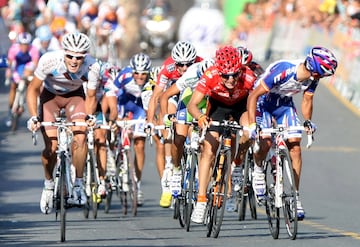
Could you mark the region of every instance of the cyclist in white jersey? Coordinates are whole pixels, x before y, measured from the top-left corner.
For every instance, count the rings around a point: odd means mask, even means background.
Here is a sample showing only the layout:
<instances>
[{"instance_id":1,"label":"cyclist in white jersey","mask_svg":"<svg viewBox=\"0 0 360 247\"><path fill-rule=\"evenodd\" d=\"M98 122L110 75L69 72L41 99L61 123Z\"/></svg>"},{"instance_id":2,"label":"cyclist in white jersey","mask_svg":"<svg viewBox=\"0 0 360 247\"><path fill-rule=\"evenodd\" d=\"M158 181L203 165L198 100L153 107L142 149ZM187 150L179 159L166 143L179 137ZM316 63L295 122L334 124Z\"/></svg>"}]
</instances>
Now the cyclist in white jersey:
<instances>
[{"instance_id":1,"label":"cyclist in white jersey","mask_svg":"<svg viewBox=\"0 0 360 247\"><path fill-rule=\"evenodd\" d=\"M31 117L28 121L28 129L32 131L36 130L40 128L40 121L54 121L61 108L65 108L66 114L69 121L84 122L87 115L94 113L96 106L96 90L99 79L100 65L95 59L87 54L90 47L90 40L85 34L79 33L67 33L62 40L62 46L63 50L54 51L45 53L40 59L32 80L27 91L27 103L29 112ZM56 128L52 127L41 128L43 135L45 147L42 153L42 161L45 175L44 188L41 197L40 204L40 208L43 213L50 213L53 206L52 203L54 185L53 176L53 172L56 162L57 132ZM76 175L74 187L74 197L71 203L83 205L87 202L83 184L83 174L87 151L85 133L87 128L74 126L72 129L74 134L72 161L76 169ZM87 84L86 98L84 90L83 83ZM40 96L40 109L38 112L38 107L37 100Z\"/></svg>"},{"instance_id":2,"label":"cyclist in white jersey","mask_svg":"<svg viewBox=\"0 0 360 247\"><path fill-rule=\"evenodd\" d=\"M173 174L170 185L170 188L173 196L180 192L181 186L181 174L180 163L183 151L184 143L188 133L189 127L188 123L192 121L192 117L188 112L186 107L197 84L205 70L214 64L213 59L207 59L200 62L195 63L189 67L187 71L173 84L168 88L165 91L160 99L160 119L163 119L164 125L169 125L174 115L172 114L168 114L168 102L171 97L180 94L179 100L177 106L175 130L175 134L174 139L171 145L171 149L172 159L174 163ZM203 113L205 113L206 107L206 100L204 99L199 106Z\"/></svg>"},{"instance_id":3,"label":"cyclist in white jersey","mask_svg":"<svg viewBox=\"0 0 360 247\"><path fill-rule=\"evenodd\" d=\"M277 61L269 65L265 72L256 83L254 90L250 93L247 103L250 132L253 139L256 135L256 125L260 125L263 128L268 128L272 126L273 118L279 124L287 126L299 126L300 122L292 96L303 91L303 96L301 106L302 114L305 120L304 126L310 128L314 131L316 127L311 121L313 110L313 97L318 84L321 78L331 76L335 73L338 63L335 57L331 51L323 47L312 47L305 60L283 60ZM265 176L263 172L262 162L265 158L271 146L271 137L263 137L260 146L259 152L255 154L256 165L254 169L253 180L253 187L258 200L264 196L266 186L265 181ZM287 134L287 140L295 176L295 183L298 195L302 163L300 142L302 134L298 130ZM298 197L297 206L298 219L302 220L306 214Z\"/></svg>"}]
</instances>

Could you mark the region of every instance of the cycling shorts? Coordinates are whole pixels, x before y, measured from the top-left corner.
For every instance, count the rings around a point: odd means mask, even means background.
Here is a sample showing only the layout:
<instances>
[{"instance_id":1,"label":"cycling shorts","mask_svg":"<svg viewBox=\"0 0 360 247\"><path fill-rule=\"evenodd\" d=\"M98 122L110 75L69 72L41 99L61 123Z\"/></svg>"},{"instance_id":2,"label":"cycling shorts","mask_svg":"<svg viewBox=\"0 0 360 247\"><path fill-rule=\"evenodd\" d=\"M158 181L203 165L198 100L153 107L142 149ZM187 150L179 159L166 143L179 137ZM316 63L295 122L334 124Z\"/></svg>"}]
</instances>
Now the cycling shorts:
<instances>
[{"instance_id":1,"label":"cycling shorts","mask_svg":"<svg viewBox=\"0 0 360 247\"><path fill-rule=\"evenodd\" d=\"M193 91L192 92L191 88L186 88L181 95L180 98L178 105L176 116L177 122L181 124L190 123L194 120L193 119L192 115L188 112L187 107L188 104L191 98ZM204 98L198 105L198 107L202 113L205 113L206 111L206 99Z\"/></svg>"},{"instance_id":2,"label":"cycling shorts","mask_svg":"<svg viewBox=\"0 0 360 247\"><path fill-rule=\"evenodd\" d=\"M256 116L256 121L258 125L262 128L271 128L273 124L273 118L278 125L282 125L290 127L293 126L300 126L300 120L298 117L296 109L294 104L289 104L278 106L267 105L266 103L260 101L257 105ZM293 131L288 133L285 137L285 139L290 138L302 138L302 131Z\"/></svg>"}]
</instances>

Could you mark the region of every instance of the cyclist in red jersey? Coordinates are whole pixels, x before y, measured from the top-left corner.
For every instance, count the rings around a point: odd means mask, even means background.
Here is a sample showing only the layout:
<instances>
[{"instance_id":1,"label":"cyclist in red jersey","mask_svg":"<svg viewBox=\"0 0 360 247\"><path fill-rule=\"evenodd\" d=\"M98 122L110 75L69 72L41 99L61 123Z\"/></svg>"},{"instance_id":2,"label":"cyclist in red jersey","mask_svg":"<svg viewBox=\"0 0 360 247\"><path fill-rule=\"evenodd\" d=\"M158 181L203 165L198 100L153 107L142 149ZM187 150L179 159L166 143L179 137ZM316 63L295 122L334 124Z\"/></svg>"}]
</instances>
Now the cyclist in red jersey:
<instances>
[{"instance_id":1,"label":"cyclist in red jersey","mask_svg":"<svg viewBox=\"0 0 360 247\"><path fill-rule=\"evenodd\" d=\"M159 73L156 84L149 102L147 117L148 124L151 126L162 123L162 121L156 120L155 114L159 101L159 99L163 92L180 77L188 68L191 65L202 60L202 58L198 57L194 46L188 42L182 41L177 42L172 50L171 57L167 58L163 64L162 70ZM164 152L160 152L156 155L162 155L166 156L160 160L157 164L158 171L161 179L162 189L162 195L160 201L160 207L169 207L171 204L171 193L168 179L172 174L172 168L173 168L171 152L171 144L169 140L165 140L165 143L160 145L164 145ZM177 96L176 96L169 99L169 105L168 114L175 114L177 107Z\"/></svg>"},{"instance_id":2,"label":"cyclist in red jersey","mask_svg":"<svg viewBox=\"0 0 360 247\"><path fill-rule=\"evenodd\" d=\"M208 125L211 120L221 121L225 119L230 120L235 120L244 126L248 125L246 106L247 98L257 77L252 70L247 67L242 65L240 54L237 49L231 46L225 46L216 50L215 65L206 70L200 80L196 88L188 105L188 110L193 117L198 120L199 128L209 127L203 145L203 149L199 164L199 188L197 202L191 217L192 221L196 223L203 223L205 214L206 204L206 190L209 180L211 167L214 161L217 148L219 144L219 128ZM248 132L244 131L239 143L239 153L237 159L242 160L245 153L250 144ZM206 95L208 98L206 114L204 114L196 107ZM233 139L233 143L235 143L235 135ZM235 154L235 146L232 147Z\"/></svg>"}]
</instances>

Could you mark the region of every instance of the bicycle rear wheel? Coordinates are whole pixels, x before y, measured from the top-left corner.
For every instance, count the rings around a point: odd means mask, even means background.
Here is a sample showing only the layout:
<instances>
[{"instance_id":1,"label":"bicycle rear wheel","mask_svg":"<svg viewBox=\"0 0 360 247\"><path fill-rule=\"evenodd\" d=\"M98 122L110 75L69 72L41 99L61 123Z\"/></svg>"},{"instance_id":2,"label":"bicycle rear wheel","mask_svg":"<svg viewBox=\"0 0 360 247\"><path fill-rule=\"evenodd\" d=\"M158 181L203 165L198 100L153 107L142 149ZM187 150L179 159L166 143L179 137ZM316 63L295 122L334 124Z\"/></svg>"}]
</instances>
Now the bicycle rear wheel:
<instances>
[{"instance_id":1,"label":"bicycle rear wheel","mask_svg":"<svg viewBox=\"0 0 360 247\"><path fill-rule=\"evenodd\" d=\"M286 229L290 239L295 240L297 235L298 222L297 213L297 204L296 191L294 175L292 164L289 154L288 150L281 150L280 155L280 159L282 164L283 174L283 195L282 199L283 203L283 211Z\"/></svg>"},{"instance_id":2,"label":"bicycle rear wheel","mask_svg":"<svg viewBox=\"0 0 360 247\"><path fill-rule=\"evenodd\" d=\"M61 242L64 242L66 238L66 208L65 208L67 196L66 191L70 188L66 188L66 180L65 182L66 176L66 169L65 171L66 163L66 157L64 152L62 152L60 156L61 161L60 168L60 226L61 238Z\"/></svg>"},{"instance_id":3,"label":"bicycle rear wheel","mask_svg":"<svg viewBox=\"0 0 360 247\"><path fill-rule=\"evenodd\" d=\"M276 176L274 173L274 169L276 168L273 168L270 162L266 162L265 167L266 192L265 208L267 216L269 229L271 234L274 239L278 239L279 234L280 222L280 209L276 207L275 206L275 182Z\"/></svg>"},{"instance_id":4,"label":"bicycle rear wheel","mask_svg":"<svg viewBox=\"0 0 360 247\"><path fill-rule=\"evenodd\" d=\"M223 162L223 166L221 174L221 178L219 182L216 186L214 190L213 211L213 218L212 237L217 238L219 234L221 227L223 219L225 208L228 190L228 185L231 163L231 154L230 152L226 152L223 157L224 158ZM222 159L220 155L220 160L219 158L218 163Z\"/></svg>"}]
</instances>

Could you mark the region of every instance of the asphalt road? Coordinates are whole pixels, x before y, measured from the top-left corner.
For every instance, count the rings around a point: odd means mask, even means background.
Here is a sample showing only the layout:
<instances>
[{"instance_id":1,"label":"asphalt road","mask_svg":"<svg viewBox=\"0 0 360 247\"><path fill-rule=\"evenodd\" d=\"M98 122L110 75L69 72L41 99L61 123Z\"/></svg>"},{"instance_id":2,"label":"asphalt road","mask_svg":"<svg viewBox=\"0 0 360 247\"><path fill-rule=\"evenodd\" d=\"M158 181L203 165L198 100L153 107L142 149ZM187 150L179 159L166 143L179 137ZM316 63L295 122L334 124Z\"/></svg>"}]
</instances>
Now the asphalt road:
<instances>
[{"instance_id":1,"label":"asphalt road","mask_svg":"<svg viewBox=\"0 0 360 247\"><path fill-rule=\"evenodd\" d=\"M275 244L279 246L360 246L360 227L358 212L360 201L358 194L360 183L358 177L359 171L360 133L357 129L360 124L359 117L345 107L322 84L319 88L315 102L314 121L318 126L313 147L309 150L304 149L303 156L304 164L301 189L302 201L306 211L306 219L299 224L298 237L295 241L288 240L285 228L281 225L279 240L273 240L270 235L265 217L264 208L259 208L258 220L247 219L243 222L238 222L235 213L226 213L219 239L207 238L204 225L192 225L190 232L186 232L172 216L172 210L158 207L160 193L160 184L155 165L154 147L147 146L147 154L143 182L143 189L145 193L145 205L138 209L138 217L122 216L119 199L115 197L113 209L105 215L102 204L97 219L85 219L80 209L70 209L67 218L67 242L60 243L60 222L55 220L55 215L42 215L39 209L39 202L43 181L43 173L40 163L41 142L37 147L32 145L30 132L26 130L25 124L28 114L23 115L21 127L16 134L10 133L4 124L7 113L7 89L0 83L0 222L0 246L195 246L255 246L269 246Z\"/></svg>"}]
</instances>

